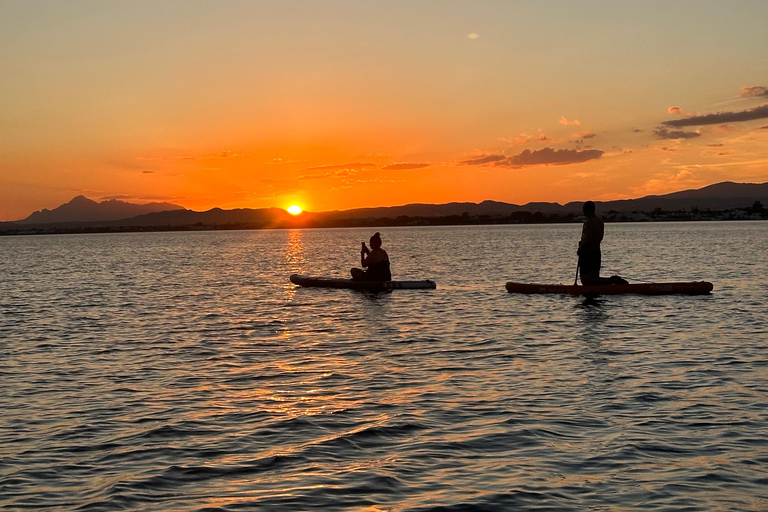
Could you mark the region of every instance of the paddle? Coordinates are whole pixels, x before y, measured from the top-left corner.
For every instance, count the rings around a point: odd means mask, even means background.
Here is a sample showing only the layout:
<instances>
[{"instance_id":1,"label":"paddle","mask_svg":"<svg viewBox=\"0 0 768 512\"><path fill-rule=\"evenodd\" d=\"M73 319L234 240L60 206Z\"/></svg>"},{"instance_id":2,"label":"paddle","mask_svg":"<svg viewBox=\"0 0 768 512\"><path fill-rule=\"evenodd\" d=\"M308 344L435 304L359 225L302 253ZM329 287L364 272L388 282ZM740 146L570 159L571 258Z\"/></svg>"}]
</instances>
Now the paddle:
<instances>
[{"instance_id":1,"label":"paddle","mask_svg":"<svg viewBox=\"0 0 768 512\"><path fill-rule=\"evenodd\" d=\"M574 286L577 286L578 282L579 270L579 264L577 263L576 273L574 282Z\"/></svg>"}]
</instances>

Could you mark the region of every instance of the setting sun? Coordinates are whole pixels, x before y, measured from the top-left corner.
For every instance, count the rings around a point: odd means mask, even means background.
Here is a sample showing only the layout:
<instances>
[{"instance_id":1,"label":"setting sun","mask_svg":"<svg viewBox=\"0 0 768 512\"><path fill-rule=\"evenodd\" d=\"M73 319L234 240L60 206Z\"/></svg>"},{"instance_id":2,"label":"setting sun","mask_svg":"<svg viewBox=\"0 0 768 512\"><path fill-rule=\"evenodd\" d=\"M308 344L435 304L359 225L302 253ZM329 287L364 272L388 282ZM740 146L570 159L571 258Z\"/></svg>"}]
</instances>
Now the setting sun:
<instances>
[{"instance_id":1,"label":"setting sun","mask_svg":"<svg viewBox=\"0 0 768 512\"><path fill-rule=\"evenodd\" d=\"M288 206L287 210L290 214L294 215L298 215L302 212L302 208L297 205L293 205L289 207Z\"/></svg>"}]
</instances>

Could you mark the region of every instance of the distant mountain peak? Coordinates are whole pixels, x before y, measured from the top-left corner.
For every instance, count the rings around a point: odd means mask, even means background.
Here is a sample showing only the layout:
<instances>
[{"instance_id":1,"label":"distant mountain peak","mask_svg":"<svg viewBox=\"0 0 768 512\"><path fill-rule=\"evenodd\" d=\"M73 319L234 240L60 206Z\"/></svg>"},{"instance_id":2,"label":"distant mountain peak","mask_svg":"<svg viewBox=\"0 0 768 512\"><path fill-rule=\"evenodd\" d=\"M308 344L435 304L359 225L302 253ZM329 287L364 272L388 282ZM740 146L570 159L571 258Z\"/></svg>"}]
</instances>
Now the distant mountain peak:
<instances>
[{"instance_id":1,"label":"distant mountain peak","mask_svg":"<svg viewBox=\"0 0 768 512\"><path fill-rule=\"evenodd\" d=\"M98 204L97 202L91 199L90 199L84 195L77 195L71 200L67 203L65 204Z\"/></svg>"},{"instance_id":2,"label":"distant mountain peak","mask_svg":"<svg viewBox=\"0 0 768 512\"><path fill-rule=\"evenodd\" d=\"M164 202L156 202L145 204L136 204L114 199L97 202L81 194L64 204L52 210L44 209L35 212L25 219L16 222L20 224L51 224L71 222L90 222L119 220L149 213L185 209L181 206Z\"/></svg>"}]
</instances>

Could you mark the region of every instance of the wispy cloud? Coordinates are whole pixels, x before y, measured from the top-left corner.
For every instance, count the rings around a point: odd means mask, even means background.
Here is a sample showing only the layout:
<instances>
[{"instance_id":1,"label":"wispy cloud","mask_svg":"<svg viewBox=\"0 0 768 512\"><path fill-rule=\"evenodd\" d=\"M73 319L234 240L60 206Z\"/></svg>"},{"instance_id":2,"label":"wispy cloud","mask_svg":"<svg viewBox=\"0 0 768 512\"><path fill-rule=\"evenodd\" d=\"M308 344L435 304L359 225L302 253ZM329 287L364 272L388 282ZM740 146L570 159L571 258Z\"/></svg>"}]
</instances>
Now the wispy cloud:
<instances>
[{"instance_id":1,"label":"wispy cloud","mask_svg":"<svg viewBox=\"0 0 768 512\"><path fill-rule=\"evenodd\" d=\"M480 165L491 164L502 167L517 168L528 166L545 165L565 165L585 162L591 160L601 158L605 151L600 150L577 150L565 149L555 150L554 148L546 147L541 149L532 151L527 149L515 155L507 156L499 154L491 154L459 162L459 165Z\"/></svg>"},{"instance_id":2,"label":"wispy cloud","mask_svg":"<svg viewBox=\"0 0 768 512\"><path fill-rule=\"evenodd\" d=\"M529 143L533 140L533 136L527 133L528 132L524 132L519 135L513 138L500 138L501 141L512 144L514 146L523 146Z\"/></svg>"},{"instance_id":3,"label":"wispy cloud","mask_svg":"<svg viewBox=\"0 0 768 512\"><path fill-rule=\"evenodd\" d=\"M580 133L575 133L574 132L573 137L577 139L590 139L596 137L596 134L592 132L578 132Z\"/></svg>"},{"instance_id":4,"label":"wispy cloud","mask_svg":"<svg viewBox=\"0 0 768 512\"><path fill-rule=\"evenodd\" d=\"M501 161L507 158L505 155L497 154L491 154L459 162L459 165L482 165Z\"/></svg>"},{"instance_id":5,"label":"wispy cloud","mask_svg":"<svg viewBox=\"0 0 768 512\"><path fill-rule=\"evenodd\" d=\"M559 123L565 125L579 125L582 123L577 119L572 120L574 121L569 121L565 116L561 116Z\"/></svg>"},{"instance_id":6,"label":"wispy cloud","mask_svg":"<svg viewBox=\"0 0 768 512\"><path fill-rule=\"evenodd\" d=\"M755 97L768 96L768 88L764 86L746 86L742 88L740 94L743 97Z\"/></svg>"},{"instance_id":7,"label":"wispy cloud","mask_svg":"<svg viewBox=\"0 0 768 512\"><path fill-rule=\"evenodd\" d=\"M288 159L278 158L274 158L270 160L263 163L266 165L279 165L295 163L299 163L302 161L298 160Z\"/></svg>"},{"instance_id":8,"label":"wispy cloud","mask_svg":"<svg viewBox=\"0 0 768 512\"><path fill-rule=\"evenodd\" d=\"M660 124L673 127L696 126L703 125L720 124L732 122L740 122L768 118L768 103L751 109L737 112L721 112L710 114L693 116L688 118L665 121Z\"/></svg>"},{"instance_id":9,"label":"wispy cloud","mask_svg":"<svg viewBox=\"0 0 768 512\"><path fill-rule=\"evenodd\" d=\"M164 156L142 157L138 157L137 160L193 160L216 159L242 157L246 155L229 150L220 151L207 153L202 153L195 155L184 155Z\"/></svg>"},{"instance_id":10,"label":"wispy cloud","mask_svg":"<svg viewBox=\"0 0 768 512\"><path fill-rule=\"evenodd\" d=\"M518 167L542 165L565 165L585 162L591 160L601 158L604 152L600 150L576 150L564 149L556 150L550 147L546 147L539 150L532 151L527 149L516 155L510 156L504 160L496 162L495 165L500 166L517 168Z\"/></svg>"},{"instance_id":11,"label":"wispy cloud","mask_svg":"<svg viewBox=\"0 0 768 512\"><path fill-rule=\"evenodd\" d=\"M345 163L347 164L325 165L306 168L307 171L324 170L331 170L350 169L359 170L367 168L376 167L376 164L372 163Z\"/></svg>"},{"instance_id":12,"label":"wispy cloud","mask_svg":"<svg viewBox=\"0 0 768 512\"><path fill-rule=\"evenodd\" d=\"M668 108L668 113L675 115L685 115L684 111L681 107L677 106L672 106Z\"/></svg>"},{"instance_id":13,"label":"wispy cloud","mask_svg":"<svg viewBox=\"0 0 768 512\"><path fill-rule=\"evenodd\" d=\"M556 150L550 147L546 147L536 151L525 150L519 154L509 157L506 162L501 162L496 165L522 166L539 165L564 165L584 162L602 157L604 152L600 150L574 150L564 149Z\"/></svg>"},{"instance_id":14,"label":"wispy cloud","mask_svg":"<svg viewBox=\"0 0 768 512\"><path fill-rule=\"evenodd\" d=\"M359 172L355 169L345 168L338 169L334 168L327 171L327 172L315 174L309 174L298 176L297 179L302 180L324 179L327 178L347 178L355 175Z\"/></svg>"},{"instance_id":15,"label":"wispy cloud","mask_svg":"<svg viewBox=\"0 0 768 512\"><path fill-rule=\"evenodd\" d=\"M687 132L680 130L671 130L662 127L657 129L653 131L659 139L684 139L693 138L701 136L701 134L697 132Z\"/></svg>"},{"instance_id":16,"label":"wispy cloud","mask_svg":"<svg viewBox=\"0 0 768 512\"><path fill-rule=\"evenodd\" d=\"M382 170L404 170L419 169L428 167L431 165L428 163L415 163L402 162L398 163L394 163L381 167Z\"/></svg>"},{"instance_id":17,"label":"wispy cloud","mask_svg":"<svg viewBox=\"0 0 768 512\"><path fill-rule=\"evenodd\" d=\"M160 195L136 195L138 196L122 194L118 195L99 196L100 201L117 200L143 203L148 202L159 202L176 201L182 198L180 196Z\"/></svg>"}]
</instances>

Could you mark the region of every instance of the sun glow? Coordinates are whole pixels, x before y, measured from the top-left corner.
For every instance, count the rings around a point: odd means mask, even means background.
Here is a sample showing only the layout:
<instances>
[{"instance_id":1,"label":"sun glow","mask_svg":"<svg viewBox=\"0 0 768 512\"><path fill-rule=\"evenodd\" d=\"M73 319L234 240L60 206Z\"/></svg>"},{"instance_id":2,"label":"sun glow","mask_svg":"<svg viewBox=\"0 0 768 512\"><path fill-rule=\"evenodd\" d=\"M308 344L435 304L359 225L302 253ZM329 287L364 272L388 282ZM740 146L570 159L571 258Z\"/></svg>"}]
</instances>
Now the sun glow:
<instances>
[{"instance_id":1,"label":"sun glow","mask_svg":"<svg viewBox=\"0 0 768 512\"><path fill-rule=\"evenodd\" d=\"M293 205L289 207L288 206L287 210L290 214L294 215L298 215L302 212L302 208L297 205Z\"/></svg>"}]
</instances>

